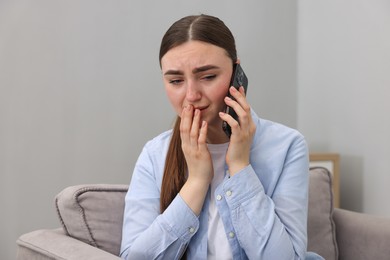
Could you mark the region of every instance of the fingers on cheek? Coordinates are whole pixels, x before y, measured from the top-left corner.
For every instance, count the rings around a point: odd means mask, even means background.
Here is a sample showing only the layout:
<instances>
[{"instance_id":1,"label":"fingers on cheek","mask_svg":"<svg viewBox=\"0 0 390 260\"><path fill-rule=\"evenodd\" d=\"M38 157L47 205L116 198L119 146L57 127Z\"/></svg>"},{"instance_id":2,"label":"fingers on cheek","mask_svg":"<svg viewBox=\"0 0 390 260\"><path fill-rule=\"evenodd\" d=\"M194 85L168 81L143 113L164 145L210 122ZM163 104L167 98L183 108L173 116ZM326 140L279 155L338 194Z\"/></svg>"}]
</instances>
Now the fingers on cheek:
<instances>
[{"instance_id":1,"label":"fingers on cheek","mask_svg":"<svg viewBox=\"0 0 390 260\"><path fill-rule=\"evenodd\" d=\"M231 87L230 89L230 93L235 99L239 99L240 98L245 97L245 90L243 86L239 87L239 89L234 88L236 87Z\"/></svg>"},{"instance_id":2,"label":"fingers on cheek","mask_svg":"<svg viewBox=\"0 0 390 260\"><path fill-rule=\"evenodd\" d=\"M230 92L232 96L236 99L237 103L241 104L245 104L246 102L246 97L245 90L243 86L241 86L238 90L233 87L231 88Z\"/></svg>"},{"instance_id":3,"label":"fingers on cheek","mask_svg":"<svg viewBox=\"0 0 390 260\"><path fill-rule=\"evenodd\" d=\"M233 103L233 99L227 96L226 96L224 100L225 102L225 104L230 105Z\"/></svg>"},{"instance_id":4,"label":"fingers on cheek","mask_svg":"<svg viewBox=\"0 0 390 260\"><path fill-rule=\"evenodd\" d=\"M219 112L219 114L220 118L224 120L225 121L227 121L228 117L228 114L223 112Z\"/></svg>"},{"instance_id":5,"label":"fingers on cheek","mask_svg":"<svg viewBox=\"0 0 390 260\"><path fill-rule=\"evenodd\" d=\"M239 98L239 99L234 100L228 97L226 97L225 100L225 104L230 107L236 111L236 113L240 113L238 112L242 107L240 102L242 102L242 99ZM245 103L244 104L245 106Z\"/></svg>"}]
</instances>

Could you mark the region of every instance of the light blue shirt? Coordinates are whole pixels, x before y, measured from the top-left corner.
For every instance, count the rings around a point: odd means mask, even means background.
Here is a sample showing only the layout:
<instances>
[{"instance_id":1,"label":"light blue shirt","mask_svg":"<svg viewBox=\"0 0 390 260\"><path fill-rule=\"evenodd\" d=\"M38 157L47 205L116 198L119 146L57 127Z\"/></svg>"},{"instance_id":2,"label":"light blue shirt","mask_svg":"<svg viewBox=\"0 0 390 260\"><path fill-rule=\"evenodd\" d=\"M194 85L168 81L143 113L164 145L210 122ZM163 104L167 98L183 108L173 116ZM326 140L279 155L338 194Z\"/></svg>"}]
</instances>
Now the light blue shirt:
<instances>
[{"instance_id":1,"label":"light blue shirt","mask_svg":"<svg viewBox=\"0 0 390 260\"><path fill-rule=\"evenodd\" d=\"M253 119L257 127L251 148L250 164L232 177L229 177L225 163L225 178L211 196L215 201L224 226L234 259L305 259L307 242L308 171L309 167L307 146L303 136L295 130L273 122L262 119L252 112ZM200 217L196 216L178 194L168 208L160 215L159 203L165 160L172 132L171 130L161 134L146 144L136 164L128 192L126 196L122 236L121 257L125 259L180 259L187 248L187 259L207 259L207 241L209 196L207 196Z\"/></svg>"}]
</instances>

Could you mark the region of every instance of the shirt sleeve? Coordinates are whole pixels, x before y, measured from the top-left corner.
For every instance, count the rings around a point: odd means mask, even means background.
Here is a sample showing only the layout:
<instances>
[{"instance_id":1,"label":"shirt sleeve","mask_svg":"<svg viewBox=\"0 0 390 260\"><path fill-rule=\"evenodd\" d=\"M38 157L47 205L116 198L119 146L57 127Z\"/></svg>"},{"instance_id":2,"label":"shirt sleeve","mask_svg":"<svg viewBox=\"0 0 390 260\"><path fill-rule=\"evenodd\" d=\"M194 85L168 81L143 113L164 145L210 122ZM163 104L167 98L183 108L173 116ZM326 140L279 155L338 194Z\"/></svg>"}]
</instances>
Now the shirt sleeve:
<instances>
[{"instance_id":1,"label":"shirt sleeve","mask_svg":"<svg viewBox=\"0 0 390 260\"><path fill-rule=\"evenodd\" d=\"M307 211L308 177L308 153L306 143L303 138L293 143L288 152L285 161L274 188L271 194L266 194L265 190L257 174L250 164L245 168L226 181L223 186L223 190L230 212L231 222L241 247L249 259L305 259L307 240Z\"/></svg>"},{"instance_id":2,"label":"shirt sleeve","mask_svg":"<svg viewBox=\"0 0 390 260\"><path fill-rule=\"evenodd\" d=\"M124 219L122 232L121 257L125 259L179 259L184 252L191 238L197 232L199 225L199 221L197 217L178 194L163 214L160 214L160 189L157 183L154 170L156 163L151 158L146 148L144 148L136 164L128 193L126 195L125 202Z\"/></svg>"}]
</instances>

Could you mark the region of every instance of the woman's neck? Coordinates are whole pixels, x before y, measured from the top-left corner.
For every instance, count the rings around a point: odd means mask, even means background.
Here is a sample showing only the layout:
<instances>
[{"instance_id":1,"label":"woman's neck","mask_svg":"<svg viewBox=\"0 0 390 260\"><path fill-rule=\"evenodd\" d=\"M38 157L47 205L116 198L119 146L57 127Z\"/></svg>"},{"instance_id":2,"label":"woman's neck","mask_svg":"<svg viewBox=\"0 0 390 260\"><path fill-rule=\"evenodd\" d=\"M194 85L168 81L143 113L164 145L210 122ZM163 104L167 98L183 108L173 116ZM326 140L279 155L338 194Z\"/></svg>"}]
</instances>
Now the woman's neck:
<instances>
[{"instance_id":1,"label":"woman's neck","mask_svg":"<svg viewBox=\"0 0 390 260\"><path fill-rule=\"evenodd\" d=\"M222 124L221 127L218 129L211 127L208 128L207 141L207 143L212 144L219 144L229 142L229 139L222 129Z\"/></svg>"}]
</instances>

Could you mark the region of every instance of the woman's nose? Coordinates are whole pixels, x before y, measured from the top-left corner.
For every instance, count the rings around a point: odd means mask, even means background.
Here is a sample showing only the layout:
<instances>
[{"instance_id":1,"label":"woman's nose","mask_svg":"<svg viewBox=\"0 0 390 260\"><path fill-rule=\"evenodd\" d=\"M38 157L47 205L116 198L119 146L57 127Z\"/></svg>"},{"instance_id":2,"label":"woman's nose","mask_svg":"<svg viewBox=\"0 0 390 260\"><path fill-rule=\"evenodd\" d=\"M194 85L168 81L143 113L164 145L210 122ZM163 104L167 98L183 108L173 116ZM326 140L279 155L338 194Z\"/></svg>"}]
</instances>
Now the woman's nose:
<instances>
[{"instance_id":1,"label":"woman's nose","mask_svg":"<svg viewBox=\"0 0 390 260\"><path fill-rule=\"evenodd\" d=\"M186 97L187 101L192 102L198 101L201 97L201 92L198 85L196 83L192 82L188 82L186 94Z\"/></svg>"}]
</instances>

